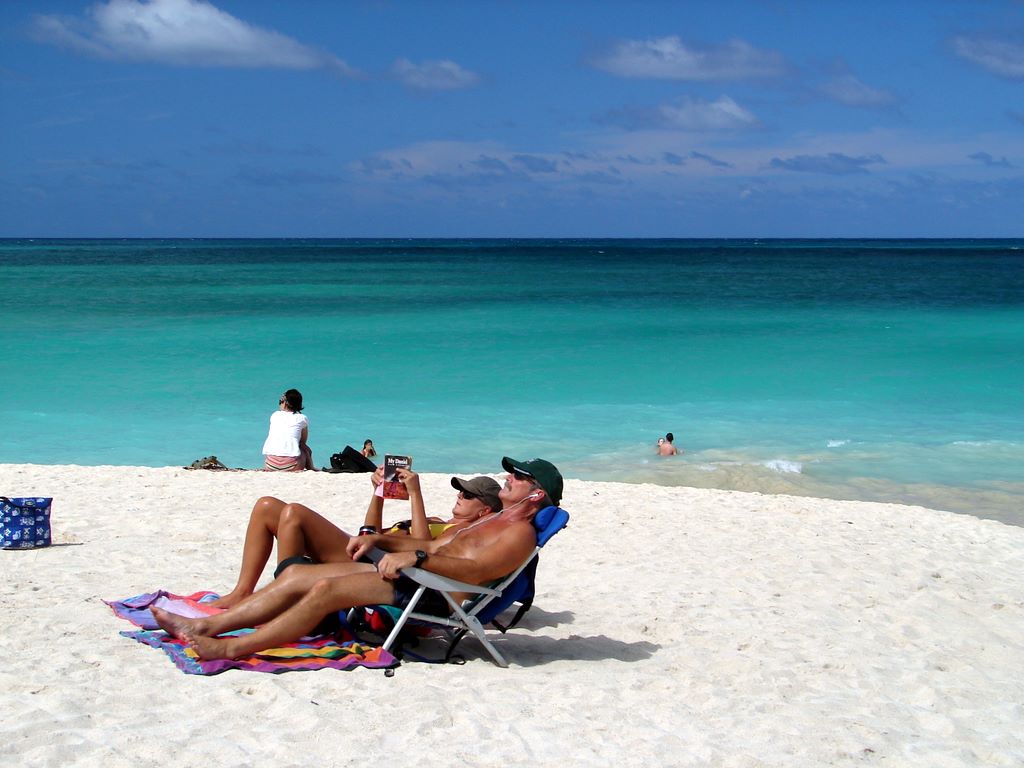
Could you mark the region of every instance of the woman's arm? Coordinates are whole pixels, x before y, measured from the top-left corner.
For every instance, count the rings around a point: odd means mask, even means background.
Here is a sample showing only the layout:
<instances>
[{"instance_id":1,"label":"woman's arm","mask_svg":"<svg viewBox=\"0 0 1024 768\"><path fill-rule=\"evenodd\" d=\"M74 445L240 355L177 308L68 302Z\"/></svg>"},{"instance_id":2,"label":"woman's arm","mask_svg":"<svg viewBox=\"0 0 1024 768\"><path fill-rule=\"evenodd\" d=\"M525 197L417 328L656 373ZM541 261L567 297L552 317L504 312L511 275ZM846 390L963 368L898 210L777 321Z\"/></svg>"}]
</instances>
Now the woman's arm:
<instances>
[{"instance_id":1,"label":"woman's arm","mask_svg":"<svg viewBox=\"0 0 1024 768\"><path fill-rule=\"evenodd\" d=\"M398 473L409 494L411 505L411 526L409 532L410 537L414 539L428 541L432 538L426 516L424 503L417 473L409 470L399 469Z\"/></svg>"},{"instance_id":2,"label":"woman's arm","mask_svg":"<svg viewBox=\"0 0 1024 768\"><path fill-rule=\"evenodd\" d=\"M381 531L382 525L383 498L376 495L377 488L383 477L383 467L376 470L371 476L371 481L374 491L372 494L364 520L364 527L372 527L377 531Z\"/></svg>"}]
</instances>

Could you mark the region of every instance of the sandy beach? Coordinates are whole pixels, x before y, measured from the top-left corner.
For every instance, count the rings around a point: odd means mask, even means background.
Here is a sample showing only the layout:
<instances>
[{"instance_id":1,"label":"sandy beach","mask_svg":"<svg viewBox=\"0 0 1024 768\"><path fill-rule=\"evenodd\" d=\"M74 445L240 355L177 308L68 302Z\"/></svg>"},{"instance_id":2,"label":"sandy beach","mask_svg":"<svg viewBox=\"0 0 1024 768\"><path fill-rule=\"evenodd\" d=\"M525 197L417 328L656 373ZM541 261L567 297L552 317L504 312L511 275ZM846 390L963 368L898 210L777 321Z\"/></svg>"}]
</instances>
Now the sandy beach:
<instances>
[{"instance_id":1,"label":"sandy beach","mask_svg":"<svg viewBox=\"0 0 1024 768\"><path fill-rule=\"evenodd\" d=\"M465 666L404 663L391 678L379 670L299 672L277 675L233 671L207 678L181 674L163 654L118 635L128 627L103 602L161 588L184 594L205 588L224 592L234 583L249 506L264 493L306 503L349 530L359 527L369 494L367 476L188 471L168 468L2 465L0 487L5 494L53 496L53 548L0 552L0 742L11 765L133 765L158 761L176 765L563 765L794 766L846 765L931 766L1022 765L1024 754L1024 528L916 507L659 486L567 481L563 503L573 521L542 553L536 603L519 628L496 641L512 666L501 670L470 640L464 641ZM453 501L447 475L422 477L428 512L445 514ZM389 506L385 516L400 519L404 510Z\"/></svg>"}]
</instances>

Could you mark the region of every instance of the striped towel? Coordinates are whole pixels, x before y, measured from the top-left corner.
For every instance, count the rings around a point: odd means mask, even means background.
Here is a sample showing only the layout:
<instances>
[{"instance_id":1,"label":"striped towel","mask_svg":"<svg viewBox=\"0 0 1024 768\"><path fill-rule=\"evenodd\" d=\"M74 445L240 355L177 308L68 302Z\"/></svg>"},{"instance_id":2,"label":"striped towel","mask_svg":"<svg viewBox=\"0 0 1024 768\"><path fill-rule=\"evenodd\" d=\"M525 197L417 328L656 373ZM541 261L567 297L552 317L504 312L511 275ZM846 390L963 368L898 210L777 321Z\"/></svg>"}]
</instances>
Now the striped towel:
<instances>
[{"instance_id":1,"label":"striped towel","mask_svg":"<svg viewBox=\"0 0 1024 768\"><path fill-rule=\"evenodd\" d=\"M117 601L105 601L118 616L141 628L134 631L124 631L119 634L165 652L179 669L187 674L214 675L232 669L276 673L288 671L326 669L351 669L356 667L389 668L399 665L394 656L380 648L359 643L350 638L327 636L306 637L297 642L266 650L239 659L201 660L186 643L157 628L149 608L153 605L184 616L196 617L221 611L205 604L217 598L216 593L204 591L182 596L160 590ZM250 628L225 634L235 636L255 631Z\"/></svg>"}]
</instances>

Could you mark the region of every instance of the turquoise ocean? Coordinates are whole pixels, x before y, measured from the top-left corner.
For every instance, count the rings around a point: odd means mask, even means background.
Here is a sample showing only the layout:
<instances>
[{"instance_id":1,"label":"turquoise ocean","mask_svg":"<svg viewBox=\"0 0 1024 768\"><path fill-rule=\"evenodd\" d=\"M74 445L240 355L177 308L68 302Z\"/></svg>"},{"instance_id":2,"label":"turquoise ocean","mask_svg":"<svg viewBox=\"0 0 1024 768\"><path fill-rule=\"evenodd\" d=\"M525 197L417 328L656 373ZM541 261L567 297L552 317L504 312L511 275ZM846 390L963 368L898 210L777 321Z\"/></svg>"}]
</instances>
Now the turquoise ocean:
<instances>
[{"instance_id":1,"label":"turquoise ocean","mask_svg":"<svg viewBox=\"0 0 1024 768\"><path fill-rule=\"evenodd\" d=\"M233 467L258 467L269 418L283 389L297 387L305 397L314 459L327 466L330 454L371 437L381 452L411 454L419 471L498 472L500 456L550 458L570 477L913 503L1024 524L1024 240L0 240L0 327L3 352L0 463L178 466L213 453ZM655 441L671 430L685 455L656 458Z\"/></svg>"}]
</instances>

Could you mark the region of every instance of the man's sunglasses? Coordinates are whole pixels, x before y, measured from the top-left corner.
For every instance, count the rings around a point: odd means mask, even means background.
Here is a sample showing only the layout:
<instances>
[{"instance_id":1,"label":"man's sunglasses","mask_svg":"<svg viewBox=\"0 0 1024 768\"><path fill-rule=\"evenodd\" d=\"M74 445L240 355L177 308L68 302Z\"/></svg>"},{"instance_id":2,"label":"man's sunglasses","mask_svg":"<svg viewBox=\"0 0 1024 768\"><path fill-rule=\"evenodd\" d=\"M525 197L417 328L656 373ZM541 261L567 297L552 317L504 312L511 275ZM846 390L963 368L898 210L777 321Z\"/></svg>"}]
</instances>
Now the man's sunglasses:
<instances>
[{"instance_id":1,"label":"man's sunglasses","mask_svg":"<svg viewBox=\"0 0 1024 768\"><path fill-rule=\"evenodd\" d=\"M521 481L536 482L535 478L531 475L522 472L517 470L513 470L512 474L515 479Z\"/></svg>"},{"instance_id":2,"label":"man's sunglasses","mask_svg":"<svg viewBox=\"0 0 1024 768\"><path fill-rule=\"evenodd\" d=\"M478 495L462 490L459 494L462 499L469 501L476 500L480 498Z\"/></svg>"}]
</instances>

